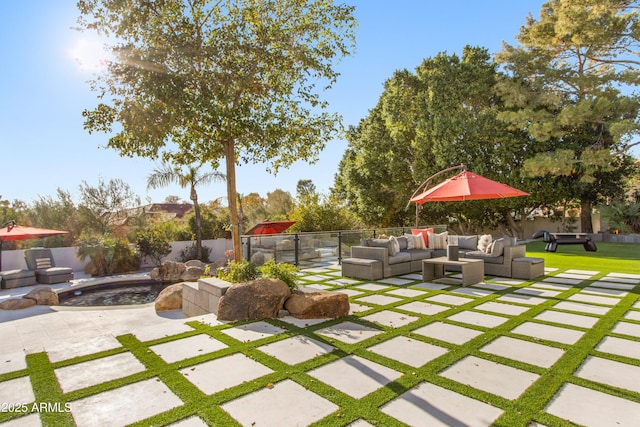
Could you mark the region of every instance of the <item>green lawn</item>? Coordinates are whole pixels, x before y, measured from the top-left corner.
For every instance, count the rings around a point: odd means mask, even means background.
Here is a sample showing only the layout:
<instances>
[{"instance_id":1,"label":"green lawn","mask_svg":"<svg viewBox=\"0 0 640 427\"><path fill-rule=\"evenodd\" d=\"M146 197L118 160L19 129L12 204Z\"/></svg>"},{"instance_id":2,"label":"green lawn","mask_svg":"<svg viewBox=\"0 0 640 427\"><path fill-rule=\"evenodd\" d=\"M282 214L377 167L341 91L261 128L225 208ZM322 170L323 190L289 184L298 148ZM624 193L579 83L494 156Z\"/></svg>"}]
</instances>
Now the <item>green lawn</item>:
<instances>
[{"instance_id":1,"label":"green lawn","mask_svg":"<svg viewBox=\"0 0 640 427\"><path fill-rule=\"evenodd\" d=\"M527 245L527 256L532 257L540 257L545 259L545 265L561 269L574 269L597 270L604 273L612 271L637 274L640 273L640 244L635 244L600 242L596 242L598 250L595 252L589 252L585 251L582 245L559 245L557 251L554 253L544 251L545 242L532 242Z\"/></svg>"}]
</instances>

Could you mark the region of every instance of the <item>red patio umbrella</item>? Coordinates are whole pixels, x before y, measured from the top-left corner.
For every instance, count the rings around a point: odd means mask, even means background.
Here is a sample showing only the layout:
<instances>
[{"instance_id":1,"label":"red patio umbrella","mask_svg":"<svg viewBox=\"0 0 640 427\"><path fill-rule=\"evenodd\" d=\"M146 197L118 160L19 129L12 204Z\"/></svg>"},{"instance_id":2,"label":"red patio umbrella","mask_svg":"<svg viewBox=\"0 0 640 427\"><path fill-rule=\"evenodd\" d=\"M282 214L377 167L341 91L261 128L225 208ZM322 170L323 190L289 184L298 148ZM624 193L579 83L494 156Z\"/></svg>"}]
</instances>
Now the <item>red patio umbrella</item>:
<instances>
[{"instance_id":1,"label":"red patio umbrella","mask_svg":"<svg viewBox=\"0 0 640 427\"><path fill-rule=\"evenodd\" d=\"M422 204L430 202L461 201L491 199L524 196L528 196L528 193L490 179L481 176L466 170L466 165L459 165L440 171L429 178L422 184L418 188L409 201L416 203L416 226L418 226L419 209ZM433 179L439 175L457 169L464 169L459 174L451 178L445 180L441 183L431 188L426 189Z\"/></svg>"},{"instance_id":2,"label":"red patio umbrella","mask_svg":"<svg viewBox=\"0 0 640 427\"><path fill-rule=\"evenodd\" d=\"M10 221L8 224L0 229L0 270L2 270L1 259L2 261L2 246L4 241L13 241L35 239L48 237L68 233L67 231L40 228L16 225L14 221Z\"/></svg>"},{"instance_id":3,"label":"red patio umbrella","mask_svg":"<svg viewBox=\"0 0 640 427\"><path fill-rule=\"evenodd\" d=\"M457 175L411 198L411 202L422 204L427 202L456 201L491 199L523 196L527 196L530 194L525 192L501 183L486 178L469 171L463 171Z\"/></svg>"},{"instance_id":4,"label":"red patio umbrella","mask_svg":"<svg viewBox=\"0 0 640 427\"><path fill-rule=\"evenodd\" d=\"M245 233L247 235L258 235L275 234L279 234L283 232L296 222L294 221L264 221L257 224Z\"/></svg>"}]
</instances>

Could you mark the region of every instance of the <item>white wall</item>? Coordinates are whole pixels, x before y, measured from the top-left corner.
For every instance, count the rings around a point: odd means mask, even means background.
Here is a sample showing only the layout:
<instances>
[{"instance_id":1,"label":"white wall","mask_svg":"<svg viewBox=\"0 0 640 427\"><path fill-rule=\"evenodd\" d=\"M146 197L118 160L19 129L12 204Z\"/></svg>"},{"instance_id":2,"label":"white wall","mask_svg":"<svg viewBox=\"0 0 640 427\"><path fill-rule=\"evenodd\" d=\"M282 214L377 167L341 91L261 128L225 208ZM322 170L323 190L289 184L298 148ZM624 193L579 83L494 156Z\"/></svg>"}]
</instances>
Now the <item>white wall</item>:
<instances>
[{"instance_id":1,"label":"white wall","mask_svg":"<svg viewBox=\"0 0 640 427\"><path fill-rule=\"evenodd\" d=\"M84 271L85 266L89 261L88 257L83 263L77 256L78 247L66 247L62 248L51 248L52 254L55 262L57 266L71 267L75 271ZM1 252L2 260L2 264L1 268L3 271L17 269L28 269L24 257L24 250L5 250ZM217 239L213 240L203 240L203 246L211 247L210 260L213 261L225 257L225 251L229 249L233 249L233 245L231 239ZM183 249L195 242L189 241L182 241L180 242L171 242L172 252L162 260L179 261L180 253ZM142 266L144 268L153 266L146 261Z\"/></svg>"}]
</instances>

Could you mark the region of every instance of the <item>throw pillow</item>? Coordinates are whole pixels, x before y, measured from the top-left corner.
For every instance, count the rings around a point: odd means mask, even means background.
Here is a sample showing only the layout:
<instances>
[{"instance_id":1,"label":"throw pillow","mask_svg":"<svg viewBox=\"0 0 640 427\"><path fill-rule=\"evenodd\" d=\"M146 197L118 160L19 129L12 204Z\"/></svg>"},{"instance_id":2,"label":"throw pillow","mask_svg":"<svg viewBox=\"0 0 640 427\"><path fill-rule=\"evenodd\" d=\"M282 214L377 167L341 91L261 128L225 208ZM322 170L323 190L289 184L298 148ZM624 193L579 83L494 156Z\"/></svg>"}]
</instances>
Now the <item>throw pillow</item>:
<instances>
[{"instance_id":1,"label":"throw pillow","mask_svg":"<svg viewBox=\"0 0 640 427\"><path fill-rule=\"evenodd\" d=\"M406 238L407 242L407 249L409 249L410 250L415 248L415 236L411 234L406 234L405 232L404 237Z\"/></svg>"},{"instance_id":2,"label":"throw pillow","mask_svg":"<svg viewBox=\"0 0 640 427\"><path fill-rule=\"evenodd\" d=\"M477 249L479 251L487 253L487 248L492 241L492 236L487 234L488 235L481 235L478 240Z\"/></svg>"},{"instance_id":3,"label":"throw pillow","mask_svg":"<svg viewBox=\"0 0 640 427\"><path fill-rule=\"evenodd\" d=\"M399 253L400 249L399 243L396 237L392 235L389 239L390 243L391 242L389 254L391 256L395 256Z\"/></svg>"},{"instance_id":4,"label":"throw pillow","mask_svg":"<svg viewBox=\"0 0 640 427\"><path fill-rule=\"evenodd\" d=\"M500 238L500 239L495 240L491 249L491 256L495 257L500 256L502 256L504 252L505 243L504 239Z\"/></svg>"},{"instance_id":5,"label":"throw pillow","mask_svg":"<svg viewBox=\"0 0 640 427\"><path fill-rule=\"evenodd\" d=\"M412 229L411 231L413 235L415 235L422 236L424 243L424 248L428 248L429 247L428 236L428 232L434 232L434 228L428 228L424 229Z\"/></svg>"},{"instance_id":6,"label":"throw pillow","mask_svg":"<svg viewBox=\"0 0 640 427\"><path fill-rule=\"evenodd\" d=\"M51 266L51 262L50 258L36 258L36 269L41 269L50 268Z\"/></svg>"},{"instance_id":7,"label":"throw pillow","mask_svg":"<svg viewBox=\"0 0 640 427\"><path fill-rule=\"evenodd\" d=\"M428 249L446 249L447 243L448 232L445 232L437 234L432 232L428 232L428 240L429 244Z\"/></svg>"},{"instance_id":8,"label":"throw pillow","mask_svg":"<svg viewBox=\"0 0 640 427\"><path fill-rule=\"evenodd\" d=\"M493 250L494 242L491 242L485 249L483 252L489 254L491 254L492 250Z\"/></svg>"},{"instance_id":9,"label":"throw pillow","mask_svg":"<svg viewBox=\"0 0 640 427\"><path fill-rule=\"evenodd\" d=\"M407 249L408 249L408 241L406 237L405 236L401 236L397 238L399 245L400 251Z\"/></svg>"}]
</instances>

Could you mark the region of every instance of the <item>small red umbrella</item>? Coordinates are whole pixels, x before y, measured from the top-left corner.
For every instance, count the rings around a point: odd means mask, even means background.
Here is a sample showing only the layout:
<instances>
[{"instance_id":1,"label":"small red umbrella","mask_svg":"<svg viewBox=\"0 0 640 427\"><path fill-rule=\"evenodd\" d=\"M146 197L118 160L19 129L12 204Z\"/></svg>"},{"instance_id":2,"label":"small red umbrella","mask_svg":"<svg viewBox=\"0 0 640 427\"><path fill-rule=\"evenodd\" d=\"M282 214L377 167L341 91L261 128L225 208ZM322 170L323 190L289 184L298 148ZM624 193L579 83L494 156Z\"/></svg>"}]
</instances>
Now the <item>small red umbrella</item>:
<instances>
[{"instance_id":1,"label":"small red umbrella","mask_svg":"<svg viewBox=\"0 0 640 427\"><path fill-rule=\"evenodd\" d=\"M16 225L14 221L10 221L7 226L0 229L0 270L2 269L1 264L1 259L2 245L4 241L13 241L35 239L48 237L68 233L67 231L40 228Z\"/></svg>"},{"instance_id":2,"label":"small red umbrella","mask_svg":"<svg viewBox=\"0 0 640 427\"><path fill-rule=\"evenodd\" d=\"M416 196L412 197L410 201L420 204L428 202L455 201L478 200L525 196L530 194L525 192L501 183L486 178L469 171L463 171L457 175L448 179Z\"/></svg>"},{"instance_id":3,"label":"small red umbrella","mask_svg":"<svg viewBox=\"0 0 640 427\"><path fill-rule=\"evenodd\" d=\"M265 221L257 224L245 233L245 235L256 235L277 234L282 233L292 225L295 224L295 221Z\"/></svg>"}]
</instances>

